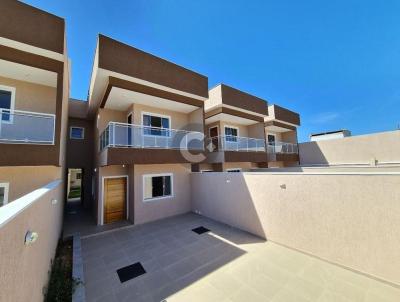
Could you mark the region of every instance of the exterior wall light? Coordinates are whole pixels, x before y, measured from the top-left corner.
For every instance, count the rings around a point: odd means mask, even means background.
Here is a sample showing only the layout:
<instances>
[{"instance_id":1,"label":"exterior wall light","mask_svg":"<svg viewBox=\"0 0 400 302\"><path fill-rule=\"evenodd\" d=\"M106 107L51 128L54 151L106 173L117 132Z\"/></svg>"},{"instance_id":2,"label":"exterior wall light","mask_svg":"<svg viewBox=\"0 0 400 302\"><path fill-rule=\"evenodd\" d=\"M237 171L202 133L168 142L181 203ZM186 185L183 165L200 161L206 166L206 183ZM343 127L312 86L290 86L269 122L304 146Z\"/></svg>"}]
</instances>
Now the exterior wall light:
<instances>
[{"instance_id":1,"label":"exterior wall light","mask_svg":"<svg viewBox=\"0 0 400 302\"><path fill-rule=\"evenodd\" d=\"M52 199L51 202L52 205L56 205L58 201L56 200L58 199Z\"/></svg>"},{"instance_id":2,"label":"exterior wall light","mask_svg":"<svg viewBox=\"0 0 400 302\"><path fill-rule=\"evenodd\" d=\"M34 243L38 238L38 233L36 232L28 231L25 236L25 245L30 245Z\"/></svg>"}]
</instances>

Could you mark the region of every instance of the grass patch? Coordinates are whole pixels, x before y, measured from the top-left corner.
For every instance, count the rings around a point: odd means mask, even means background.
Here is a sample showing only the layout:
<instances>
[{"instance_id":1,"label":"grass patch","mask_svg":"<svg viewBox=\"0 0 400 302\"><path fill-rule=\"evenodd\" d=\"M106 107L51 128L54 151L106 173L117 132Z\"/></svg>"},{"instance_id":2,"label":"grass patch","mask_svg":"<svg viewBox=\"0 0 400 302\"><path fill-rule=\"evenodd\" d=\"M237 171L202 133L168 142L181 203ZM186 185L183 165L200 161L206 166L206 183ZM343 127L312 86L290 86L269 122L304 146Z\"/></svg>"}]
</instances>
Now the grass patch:
<instances>
[{"instance_id":1,"label":"grass patch","mask_svg":"<svg viewBox=\"0 0 400 302\"><path fill-rule=\"evenodd\" d=\"M45 293L44 302L62 302L71 301L74 289L79 282L79 281L72 279L72 240L62 242L60 239L57 249L56 256L52 263L48 286L45 289Z\"/></svg>"},{"instance_id":2,"label":"grass patch","mask_svg":"<svg viewBox=\"0 0 400 302\"><path fill-rule=\"evenodd\" d=\"M68 198L77 198L81 197L81 188L77 188L75 189L71 189L68 195Z\"/></svg>"}]
</instances>

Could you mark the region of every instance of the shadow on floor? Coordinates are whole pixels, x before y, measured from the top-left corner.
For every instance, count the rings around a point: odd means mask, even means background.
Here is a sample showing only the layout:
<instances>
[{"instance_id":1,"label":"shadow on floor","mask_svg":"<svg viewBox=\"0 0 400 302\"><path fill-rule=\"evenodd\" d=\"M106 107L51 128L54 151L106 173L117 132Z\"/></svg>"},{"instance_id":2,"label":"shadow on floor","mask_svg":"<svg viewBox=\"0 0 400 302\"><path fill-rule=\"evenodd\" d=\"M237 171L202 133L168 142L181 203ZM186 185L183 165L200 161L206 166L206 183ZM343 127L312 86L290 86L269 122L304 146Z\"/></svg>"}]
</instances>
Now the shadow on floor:
<instances>
[{"instance_id":1,"label":"shadow on floor","mask_svg":"<svg viewBox=\"0 0 400 302\"><path fill-rule=\"evenodd\" d=\"M69 201L66 203L64 215L63 230L63 238L65 239L71 237L73 234L78 233L83 237L92 235L115 229L117 229L132 225L132 223L126 220L114 223L101 226L96 224L96 222L89 209L84 209L79 198L78 200Z\"/></svg>"}]
</instances>

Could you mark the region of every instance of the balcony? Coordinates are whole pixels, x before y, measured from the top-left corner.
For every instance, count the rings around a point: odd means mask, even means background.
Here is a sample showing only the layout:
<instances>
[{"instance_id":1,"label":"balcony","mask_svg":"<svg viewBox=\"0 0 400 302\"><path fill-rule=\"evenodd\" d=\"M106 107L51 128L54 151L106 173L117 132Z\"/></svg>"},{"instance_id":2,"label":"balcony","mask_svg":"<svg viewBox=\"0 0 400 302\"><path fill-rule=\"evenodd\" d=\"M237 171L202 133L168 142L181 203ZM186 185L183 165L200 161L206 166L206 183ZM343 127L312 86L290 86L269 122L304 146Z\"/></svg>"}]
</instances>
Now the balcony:
<instances>
[{"instance_id":1,"label":"balcony","mask_svg":"<svg viewBox=\"0 0 400 302\"><path fill-rule=\"evenodd\" d=\"M16 110L0 109L0 143L11 144L21 144L44 145L54 145L55 125L55 115L53 114L31 112Z\"/></svg>"},{"instance_id":2,"label":"balcony","mask_svg":"<svg viewBox=\"0 0 400 302\"><path fill-rule=\"evenodd\" d=\"M293 143L289 143L285 142L275 141L275 142L267 144L268 160L271 161L295 162L299 160L298 153L298 145Z\"/></svg>"},{"instance_id":3,"label":"balcony","mask_svg":"<svg viewBox=\"0 0 400 302\"><path fill-rule=\"evenodd\" d=\"M100 137L100 150L109 147L140 148L172 149L183 150L204 150L203 141L204 134L200 132L162 128L146 126L112 122L111 121L102 133Z\"/></svg>"},{"instance_id":4,"label":"balcony","mask_svg":"<svg viewBox=\"0 0 400 302\"><path fill-rule=\"evenodd\" d=\"M273 143L268 143L267 148L267 152L270 153L274 154L274 153L293 154L297 154L298 152L298 148L297 144L291 143L289 143L277 141Z\"/></svg>"},{"instance_id":5,"label":"balcony","mask_svg":"<svg viewBox=\"0 0 400 302\"><path fill-rule=\"evenodd\" d=\"M162 128L113 122L110 122L104 131L100 134L100 150L102 153L101 165L124 164L149 164L172 163L190 163L189 157L185 156L188 153L198 153L204 151L204 134L200 132Z\"/></svg>"},{"instance_id":6,"label":"balcony","mask_svg":"<svg viewBox=\"0 0 400 302\"><path fill-rule=\"evenodd\" d=\"M214 152L215 151L227 151L248 152L266 152L265 145L265 139L259 139L246 137L230 136L218 136L214 137L208 139L208 144L210 151Z\"/></svg>"},{"instance_id":7,"label":"balcony","mask_svg":"<svg viewBox=\"0 0 400 302\"><path fill-rule=\"evenodd\" d=\"M267 156L265 146L265 140L261 139L245 137L231 136L215 136L217 137L208 138L206 142L206 147L209 152L207 154L207 162L210 163L239 162L267 163Z\"/></svg>"}]
</instances>

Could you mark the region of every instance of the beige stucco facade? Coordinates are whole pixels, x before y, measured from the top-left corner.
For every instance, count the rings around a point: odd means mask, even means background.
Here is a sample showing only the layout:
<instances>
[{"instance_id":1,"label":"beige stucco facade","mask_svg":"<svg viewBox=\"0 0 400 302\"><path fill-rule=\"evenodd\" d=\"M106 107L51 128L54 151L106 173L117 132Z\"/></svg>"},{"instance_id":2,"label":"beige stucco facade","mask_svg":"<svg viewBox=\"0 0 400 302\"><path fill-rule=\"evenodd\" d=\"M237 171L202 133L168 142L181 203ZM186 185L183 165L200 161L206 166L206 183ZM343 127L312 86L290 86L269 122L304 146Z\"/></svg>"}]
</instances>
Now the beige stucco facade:
<instances>
[{"instance_id":1,"label":"beige stucco facade","mask_svg":"<svg viewBox=\"0 0 400 302\"><path fill-rule=\"evenodd\" d=\"M56 110L56 94L57 92L55 87L46 86L4 77L0 77L0 86L6 86L11 87L15 89L15 105L14 109L18 110L34 112L43 113L49 113L54 114Z\"/></svg>"},{"instance_id":2,"label":"beige stucco facade","mask_svg":"<svg viewBox=\"0 0 400 302\"><path fill-rule=\"evenodd\" d=\"M63 177L61 167L49 166L25 167L12 166L14 167L0 167L0 183L9 183L9 189L8 202L11 202L16 199L56 179L59 179Z\"/></svg>"},{"instance_id":3,"label":"beige stucco facade","mask_svg":"<svg viewBox=\"0 0 400 302\"><path fill-rule=\"evenodd\" d=\"M97 218L98 224L102 224L103 206L104 179L108 177L115 177L119 176L128 178L127 185L127 193L128 197L127 202L127 219L136 224L140 224L175 215L185 213L190 211L190 178L191 168L190 164L164 164L162 165L136 165L116 166L110 166L100 167L98 175L99 181ZM143 175L148 175L150 174L172 174L172 180L173 196L159 199L144 201Z\"/></svg>"},{"instance_id":4,"label":"beige stucco facade","mask_svg":"<svg viewBox=\"0 0 400 302\"><path fill-rule=\"evenodd\" d=\"M373 174L319 173L256 173L193 173L191 178L192 182L192 210L201 214L237 227L267 239L310 254L326 260L375 277L400 285L400 260L398 254L400 243L399 235L400 207L399 199L400 193L400 175L391 175L384 172Z\"/></svg>"},{"instance_id":5,"label":"beige stucco facade","mask_svg":"<svg viewBox=\"0 0 400 302\"><path fill-rule=\"evenodd\" d=\"M191 190L191 186L190 177L191 169L189 164L167 164L163 165L134 165L134 196L135 200L134 205L134 220L135 224L139 224L163 218L188 212L191 210L190 202ZM162 174L165 173L172 173L172 186L173 195L170 197L144 201L143 190L143 175Z\"/></svg>"},{"instance_id":6,"label":"beige stucco facade","mask_svg":"<svg viewBox=\"0 0 400 302\"><path fill-rule=\"evenodd\" d=\"M364 135L348 137L324 141L310 142L299 144L300 165L371 165L400 164L400 130Z\"/></svg>"}]
</instances>

